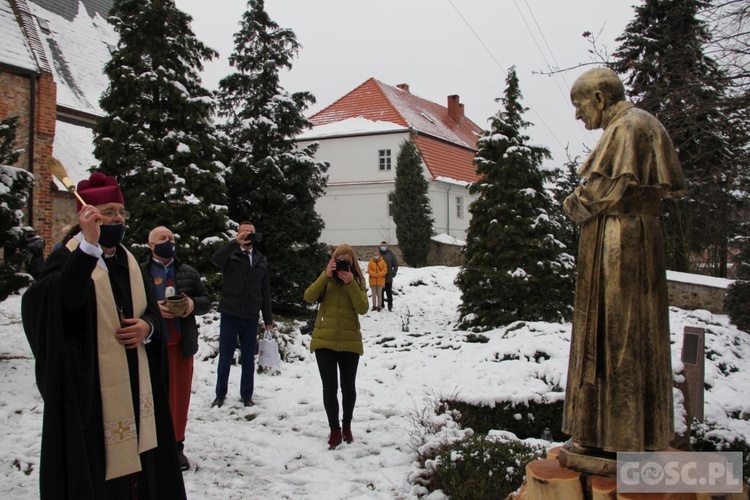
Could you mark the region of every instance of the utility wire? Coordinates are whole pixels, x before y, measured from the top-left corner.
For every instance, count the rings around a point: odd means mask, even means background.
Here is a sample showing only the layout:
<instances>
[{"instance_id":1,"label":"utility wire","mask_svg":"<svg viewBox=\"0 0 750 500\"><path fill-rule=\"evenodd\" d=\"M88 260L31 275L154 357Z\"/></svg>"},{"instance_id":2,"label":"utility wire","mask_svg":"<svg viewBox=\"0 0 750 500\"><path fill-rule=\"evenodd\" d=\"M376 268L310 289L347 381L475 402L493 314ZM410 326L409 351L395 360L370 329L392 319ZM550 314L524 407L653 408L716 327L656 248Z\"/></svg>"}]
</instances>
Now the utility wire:
<instances>
[{"instance_id":1,"label":"utility wire","mask_svg":"<svg viewBox=\"0 0 750 500\"><path fill-rule=\"evenodd\" d=\"M507 73L507 72L495 57L494 55L465 18L461 13L452 0L447 0L460 17L495 63L503 73ZM538 119L547 130L561 148L565 149L566 147L540 115L534 108L528 100L524 97L523 99L526 103L529 109L535 114Z\"/></svg>"},{"instance_id":2,"label":"utility wire","mask_svg":"<svg viewBox=\"0 0 750 500\"><path fill-rule=\"evenodd\" d=\"M527 9L547 49L554 64L554 68L559 70L560 65L555 56L553 51L550 46L543 31L540 26L535 15L532 10L530 4L529 6L528 0L524 0ZM555 77L559 76L563 81L565 88L569 88L568 83L565 78L565 74L563 72L559 72L552 75ZM566 94L566 100L568 97ZM551 71L553 68L550 67Z\"/></svg>"},{"instance_id":3,"label":"utility wire","mask_svg":"<svg viewBox=\"0 0 750 500\"><path fill-rule=\"evenodd\" d=\"M547 59L544 52L539 43L533 31L529 25L525 17L516 0L513 0L515 6L526 28L543 60L546 66L552 71L552 66ZM563 98L568 102L569 99L566 93L562 88L557 78L556 79L553 74L553 79ZM543 35L537 23L537 30ZM527 7L528 9L528 3L526 3ZM552 54L550 49L549 52Z\"/></svg>"},{"instance_id":4,"label":"utility wire","mask_svg":"<svg viewBox=\"0 0 750 500\"><path fill-rule=\"evenodd\" d=\"M560 68L559 63L556 58L553 51L550 46L542 29L527 0L524 0L526 7L529 12L540 35L555 65L556 70ZM557 73L551 73L556 82L558 87L561 91L563 98L571 112L575 112L569 98L569 94L562 90L557 82L557 75L561 78L566 88L570 89L570 86L565 78L564 73L561 72ZM595 138L594 134L588 130L582 129L581 135L592 142ZM551 71L552 69L547 62L547 64ZM538 43L536 48L539 48ZM546 58L544 58L546 64Z\"/></svg>"},{"instance_id":5,"label":"utility wire","mask_svg":"<svg viewBox=\"0 0 750 500\"><path fill-rule=\"evenodd\" d=\"M470 24L461 13L455 5L452 0L448 0L451 5L466 25L474 35L479 42L503 73L507 73L507 72L495 57L494 55L483 41L476 32Z\"/></svg>"}]
</instances>

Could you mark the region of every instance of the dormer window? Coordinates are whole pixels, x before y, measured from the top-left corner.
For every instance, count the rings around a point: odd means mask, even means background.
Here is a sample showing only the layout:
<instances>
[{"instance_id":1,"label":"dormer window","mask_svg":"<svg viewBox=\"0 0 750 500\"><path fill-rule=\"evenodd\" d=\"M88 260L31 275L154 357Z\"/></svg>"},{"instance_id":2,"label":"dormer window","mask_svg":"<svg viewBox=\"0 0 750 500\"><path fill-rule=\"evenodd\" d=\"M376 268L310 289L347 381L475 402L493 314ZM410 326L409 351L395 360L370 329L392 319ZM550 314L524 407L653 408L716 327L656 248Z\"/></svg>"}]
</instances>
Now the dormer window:
<instances>
[{"instance_id":1,"label":"dormer window","mask_svg":"<svg viewBox=\"0 0 750 500\"><path fill-rule=\"evenodd\" d=\"M391 149L386 149L384 150L379 150L379 171L391 171Z\"/></svg>"},{"instance_id":2,"label":"dormer window","mask_svg":"<svg viewBox=\"0 0 750 500\"><path fill-rule=\"evenodd\" d=\"M45 19L40 17L36 17L37 22L42 32L46 34L51 34L51 30L48 21Z\"/></svg>"}]
</instances>

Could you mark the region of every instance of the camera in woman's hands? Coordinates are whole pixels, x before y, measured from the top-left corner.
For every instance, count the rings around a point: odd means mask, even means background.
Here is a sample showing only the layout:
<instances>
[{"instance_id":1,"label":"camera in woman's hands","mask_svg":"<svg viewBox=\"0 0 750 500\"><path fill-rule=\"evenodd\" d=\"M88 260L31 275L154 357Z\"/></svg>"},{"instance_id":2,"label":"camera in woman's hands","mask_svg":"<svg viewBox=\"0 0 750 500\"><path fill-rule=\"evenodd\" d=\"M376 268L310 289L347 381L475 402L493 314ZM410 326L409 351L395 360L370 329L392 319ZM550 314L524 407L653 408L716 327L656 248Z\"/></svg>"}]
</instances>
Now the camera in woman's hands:
<instances>
[{"instance_id":1,"label":"camera in woman's hands","mask_svg":"<svg viewBox=\"0 0 750 500\"><path fill-rule=\"evenodd\" d=\"M335 262L336 262L336 270L339 271L343 271L350 272L351 270L351 264L349 260L345 258L337 258Z\"/></svg>"}]
</instances>

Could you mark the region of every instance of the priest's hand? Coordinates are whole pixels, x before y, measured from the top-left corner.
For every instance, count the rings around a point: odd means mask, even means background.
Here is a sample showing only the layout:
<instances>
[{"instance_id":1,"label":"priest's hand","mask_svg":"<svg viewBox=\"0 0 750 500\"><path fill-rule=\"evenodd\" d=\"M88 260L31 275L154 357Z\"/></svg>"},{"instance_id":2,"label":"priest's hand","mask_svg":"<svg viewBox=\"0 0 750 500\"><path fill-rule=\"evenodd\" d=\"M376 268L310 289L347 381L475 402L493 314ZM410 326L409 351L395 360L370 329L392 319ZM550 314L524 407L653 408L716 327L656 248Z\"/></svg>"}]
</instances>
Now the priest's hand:
<instances>
[{"instance_id":1,"label":"priest's hand","mask_svg":"<svg viewBox=\"0 0 750 500\"><path fill-rule=\"evenodd\" d=\"M100 226L102 223L102 217L98 209L91 205L84 205L78 215L78 221L79 227L83 235L87 242L95 246L98 245L98 241L100 236Z\"/></svg>"},{"instance_id":2,"label":"priest's hand","mask_svg":"<svg viewBox=\"0 0 750 500\"><path fill-rule=\"evenodd\" d=\"M118 341L128 349L132 349L135 348L145 340L149 335L151 331L151 325L143 319L137 318L123 318L121 321L121 327L116 332L115 336Z\"/></svg>"}]
</instances>

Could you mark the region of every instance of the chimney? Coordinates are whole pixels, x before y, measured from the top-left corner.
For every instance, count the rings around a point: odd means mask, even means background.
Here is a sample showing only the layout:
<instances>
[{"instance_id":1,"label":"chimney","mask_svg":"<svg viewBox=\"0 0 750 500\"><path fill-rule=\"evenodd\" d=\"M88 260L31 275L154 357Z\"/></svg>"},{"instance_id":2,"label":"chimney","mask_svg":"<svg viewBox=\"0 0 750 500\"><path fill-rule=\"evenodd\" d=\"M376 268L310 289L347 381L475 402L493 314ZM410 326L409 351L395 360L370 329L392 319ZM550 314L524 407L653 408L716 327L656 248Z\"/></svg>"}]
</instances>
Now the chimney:
<instances>
[{"instance_id":1,"label":"chimney","mask_svg":"<svg viewBox=\"0 0 750 500\"><path fill-rule=\"evenodd\" d=\"M448 115L456 124L460 123L464 115L464 105L459 102L460 100L459 95L448 95Z\"/></svg>"},{"instance_id":2,"label":"chimney","mask_svg":"<svg viewBox=\"0 0 750 500\"><path fill-rule=\"evenodd\" d=\"M405 83L401 83L396 85L397 88L407 93L410 93L409 85Z\"/></svg>"}]
</instances>

